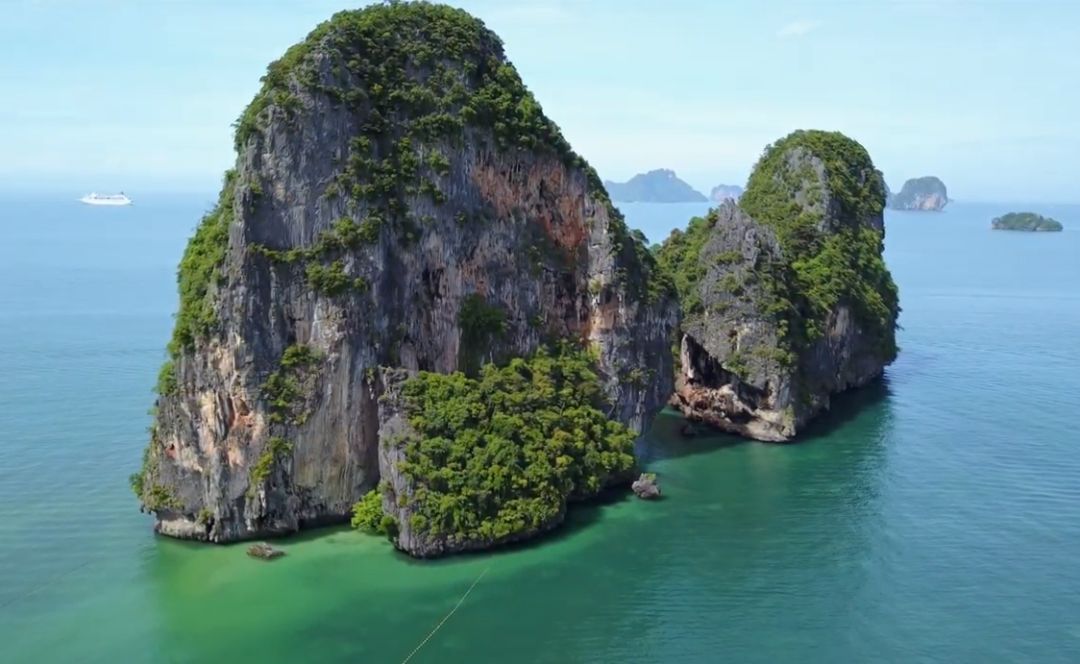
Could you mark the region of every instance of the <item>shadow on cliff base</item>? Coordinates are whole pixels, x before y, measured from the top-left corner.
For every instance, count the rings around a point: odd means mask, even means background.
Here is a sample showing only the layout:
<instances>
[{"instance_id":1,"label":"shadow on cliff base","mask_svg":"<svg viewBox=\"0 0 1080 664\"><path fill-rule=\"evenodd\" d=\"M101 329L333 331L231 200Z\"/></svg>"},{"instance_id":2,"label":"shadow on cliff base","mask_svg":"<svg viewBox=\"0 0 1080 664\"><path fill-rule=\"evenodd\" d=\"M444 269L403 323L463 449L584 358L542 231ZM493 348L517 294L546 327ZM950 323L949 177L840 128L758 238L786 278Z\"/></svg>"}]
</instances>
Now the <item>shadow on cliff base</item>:
<instances>
[{"instance_id":1,"label":"shadow on cliff base","mask_svg":"<svg viewBox=\"0 0 1080 664\"><path fill-rule=\"evenodd\" d=\"M638 500L627 486L610 487L595 498L570 503L565 520L553 529L524 540L501 545L490 549L457 553L443 557L430 559L417 559L395 550L393 555L408 564L423 565L448 565L471 559L511 554L522 551L552 546L571 538L595 525L601 518L605 508L619 504L625 501Z\"/></svg>"},{"instance_id":2,"label":"shadow on cliff base","mask_svg":"<svg viewBox=\"0 0 1080 664\"><path fill-rule=\"evenodd\" d=\"M725 447L756 442L689 422L677 411L666 407L654 420L647 433L638 440L636 449L639 465L646 470L651 461L709 453ZM559 526L534 538L503 545L489 550L461 553L434 559L417 559L395 550L392 554L406 564L429 565L449 564L466 559L504 554L553 545L570 538L591 527L601 519L605 508L637 499L627 485L609 488L594 499L570 503L565 521ZM867 415L886 402L891 393L887 378L882 378L864 387L835 396L830 410L817 418L791 444L808 443L831 435L861 416ZM288 544L307 542L351 530L346 524L323 524L277 539ZM194 549L204 544L190 544Z\"/></svg>"},{"instance_id":3,"label":"shadow on cliff base","mask_svg":"<svg viewBox=\"0 0 1080 664\"><path fill-rule=\"evenodd\" d=\"M848 391L832 397L830 409L813 420L792 442L803 443L829 436L856 419L873 411L886 402L892 394L887 376L884 376L861 388Z\"/></svg>"},{"instance_id":4,"label":"shadow on cliff base","mask_svg":"<svg viewBox=\"0 0 1080 664\"><path fill-rule=\"evenodd\" d=\"M746 443L746 439L717 430L706 425L690 422L677 411L669 407L657 414L647 432L635 444L635 454L641 466L646 469L651 461L708 453L721 448Z\"/></svg>"},{"instance_id":5,"label":"shadow on cliff base","mask_svg":"<svg viewBox=\"0 0 1080 664\"><path fill-rule=\"evenodd\" d=\"M646 468L653 461L709 453L721 448L742 444L754 444L754 441L720 431L703 424L690 422L674 409L665 408L654 420L648 432L636 443L636 454L640 464ZM830 409L816 418L792 442L779 444L796 444L805 443L829 436L858 418L886 402L891 393L887 377L882 377L861 388L845 392L833 397Z\"/></svg>"}]
</instances>

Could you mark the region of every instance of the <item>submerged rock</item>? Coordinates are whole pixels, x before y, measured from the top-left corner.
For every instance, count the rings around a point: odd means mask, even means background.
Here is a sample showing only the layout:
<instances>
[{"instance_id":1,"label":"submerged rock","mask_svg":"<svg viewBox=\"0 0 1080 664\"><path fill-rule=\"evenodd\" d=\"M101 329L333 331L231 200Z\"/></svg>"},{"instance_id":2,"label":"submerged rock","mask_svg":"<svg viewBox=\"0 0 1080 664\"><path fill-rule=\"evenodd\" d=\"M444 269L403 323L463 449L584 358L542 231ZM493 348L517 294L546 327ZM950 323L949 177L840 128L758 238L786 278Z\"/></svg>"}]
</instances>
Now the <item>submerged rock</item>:
<instances>
[{"instance_id":1,"label":"submerged rock","mask_svg":"<svg viewBox=\"0 0 1080 664\"><path fill-rule=\"evenodd\" d=\"M249 546L247 550L247 555L264 560L271 560L285 555L284 551L277 549L265 542L261 542Z\"/></svg>"},{"instance_id":2,"label":"submerged rock","mask_svg":"<svg viewBox=\"0 0 1080 664\"><path fill-rule=\"evenodd\" d=\"M661 497L661 490L656 481L656 473L642 473L637 480L634 481L631 486L632 490L639 498L649 500Z\"/></svg>"},{"instance_id":3,"label":"submerged rock","mask_svg":"<svg viewBox=\"0 0 1080 664\"><path fill-rule=\"evenodd\" d=\"M945 184L939 178L932 176L927 176L906 180L900 192L893 194L889 191L887 202L889 209L912 211L940 211L948 204L949 200Z\"/></svg>"},{"instance_id":4,"label":"submerged rock","mask_svg":"<svg viewBox=\"0 0 1080 664\"><path fill-rule=\"evenodd\" d=\"M766 149L739 204L729 202L669 237L660 251L660 259L674 274L681 295L684 315L677 349L679 370L672 405L693 421L700 421L729 432L765 441L790 441L807 422L829 406L831 395L875 380L896 355L895 324L899 309L896 289L882 259L884 183L861 145L837 133L796 132Z\"/></svg>"},{"instance_id":5,"label":"submerged rock","mask_svg":"<svg viewBox=\"0 0 1080 664\"><path fill-rule=\"evenodd\" d=\"M669 285L659 277L640 233L630 233L590 166L573 152L507 61L499 38L462 10L424 3L393 3L338 13L269 67L262 89L237 123L237 165L226 177L218 205L202 222L187 248L179 270L181 300L170 355L160 377L157 412L143 468L131 483L162 534L220 542L292 532L303 527L348 520L354 504L386 478L392 483L400 460L388 443L382 366L414 375L416 371L478 373L481 364L529 355L554 339L592 348L600 394L612 419L639 432L670 395L673 371L667 348L678 310ZM403 535L397 545L413 554L412 537Z\"/></svg>"}]
</instances>

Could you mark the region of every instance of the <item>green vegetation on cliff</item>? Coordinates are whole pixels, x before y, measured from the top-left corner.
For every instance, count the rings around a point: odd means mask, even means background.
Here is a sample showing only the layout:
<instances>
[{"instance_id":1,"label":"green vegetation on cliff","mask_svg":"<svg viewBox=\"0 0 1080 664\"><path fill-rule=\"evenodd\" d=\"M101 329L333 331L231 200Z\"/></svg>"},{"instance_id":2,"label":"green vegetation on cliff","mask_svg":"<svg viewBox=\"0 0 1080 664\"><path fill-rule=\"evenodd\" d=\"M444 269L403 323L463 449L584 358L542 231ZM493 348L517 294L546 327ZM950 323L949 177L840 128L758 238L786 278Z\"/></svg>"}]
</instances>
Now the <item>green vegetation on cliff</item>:
<instances>
[{"instance_id":1,"label":"green vegetation on cliff","mask_svg":"<svg viewBox=\"0 0 1080 664\"><path fill-rule=\"evenodd\" d=\"M756 220L774 228L783 251L785 265L774 271L775 280L771 289L776 299L771 308L787 322L787 332L795 349L822 336L829 313L841 302L851 304L863 329L882 338L882 354L890 360L895 354L895 316L898 309L898 293L882 257L883 232L871 225L871 220L880 220L885 200L885 184L862 145L838 132L796 131L766 149L750 178L739 205ZM797 157L799 150L820 160L824 167L824 188L809 159Z\"/></svg>"},{"instance_id":2,"label":"green vegetation on cliff","mask_svg":"<svg viewBox=\"0 0 1080 664\"><path fill-rule=\"evenodd\" d=\"M321 93L353 110L361 124L360 136L353 137L344 169L324 194L346 196L352 206L363 205L367 211L365 242L373 241L380 226L390 225L404 242L414 237L418 220L408 218L409 200L427 196L435 206L452 205L441 188L452 166L448 150L482 140L486 129L499 149L554 154L569 167L584 170L589 192L607 207L625 279L634 297L656 297L669 291L641 240L629 232L592 168L570 148L556 125L548 119L513 67L504 57L501 40L481 22L460 9L424 2L394 2L336 14L269 66L262 88L236 124L236 146L239 151L266 127L276 108L288 116L301 111L297 101L302 93ZM326 286L332 292L344 292L351 286L345 274L324 260L321 267L312 268L314 287Z\"/></svg>"},{"instance_id":3,"label":"green vegetation on cliff","mask_svg":"<svg viewBox=\"0 0 1080 664\"><path fill-rule=\"evenodd\" d=\"M313 384L314 374L322 357L319 352L306 345L295 344L285 350L280 361L278 369L269 375L262 386L262 394L266 401L271 422L282 423L303 424L309 415L304 406Z\"/></svg>"},{"instance_id":4,"label":"green vegetation on cliff","mask_svg":"<svg viewBox=\"0 0 1080 664\"><path fill-rule=\"evenodd\" d=\"M382 492L381 487L370 491L359 501L353 506L351 522L352 527L372 534L386 535L392 537L397 534L397 525L394 518L384 512L382 506Z\"/></svg>"},{"instance_id":5,"label":"green vegetation on cliff","mask_svg":"<svg viewBox=\"0 0 1080 664\"><path fill-rule=\"evenodd\" d=\"M858 226L865 220L881 214L884 206L884 182L864 147L841 133L815 130L798 130L767 147L751 174L739 205L754 218L775 227L784 249L805 253L821 235L818 226L825 217L824 198L829 195L839 207L835 217L850 226ZM795 158L792 152L801 150L820 160L825 168L825 191L820 184L809 160ZM797 199L798 193L804 194L804 202Z\"/></svg>"},{"instance_id":6,"label":"green vegetation on cliff","mask_svg":"<svg viewBox=\"0 0 1080 664\"><path fill-rule=\"evenodd\" d=\"M422 188L440 204L439 179L449 171L450 161L440 150L445 144L461 145L468 127L490 128L500 149L551 150L572 166L582 163L521 81L516 69L504 59L501 40L481 22L463 10L425 2L395 2L335 14L269 66L260 91L236 123L236 148L241 151L250 139L264 129L274 107L287 114L298 112L298 92L320 92L354 110L363 122L337 188L394 218L405 211L404 197L418 194Z\"/></svg>"},{"instance_id":7,"label":"green vegetation on cliff","mask_svg":"<svg viewBox=\"0 0 1080 664\"><path fill-rule=\"evenodd\" d=\"M290 48L283 57L269 65L260 91L236 123L236 147L240 151L250 137L264 128L266 110L275 105L288 111L298 89L320 89L343 102L363 108L370 115L365 132L371 145L386 129L399 129L402 122L411 125L402 133L411 138L433 138L459 132L467 124L493 127L500 142L507 146L554 149L572 159L577 159L557 129L543 114L539 104L524 87L514 67L504 60L501 40L480 21L461 9L425 2L394 2L338 13L311 32L304 41ZM322 76L312 55L317 51L329 56L329 77Z\"/></svg>"},{"instance_id":8,"label":"green vegetation on cliff","mask_svg":"<svg viewBox=\"0 0 1080 664\"><path fill-rule=\"evenodd\" d=\"M315 292L330 296L337 296L349 293L364 293L368 288L368 281L360 276L350 276L346 271L343 257L351 250L377 242L382 219L376 215L370 215L358 224L347 216L337 219L330 229L320 233L315 243L307 247L278 250L256 243L251 244L251 250L277 263L302 267L306 282Z\"/></svg>"},{"instance_id":9,"label":"green vegetation on cliff","mask_svg":"<svg viewBox=\"0 0 1080 664\"><path fill-rule=\"evenodd\" d=\"M169 351L175 358L183 349L193 347L196 339L207 335L217 322L211 295L211 287L224 279L221 270L227 250L229 225L232 221L236 178L236 172L231 170L226 173L222 190L216 207L203 218L186 248L178 269L178 279L180 302Z\"/></svg>"},{"instance_id":10,"label":"green vegetation on cliff","mask_svg":"<svg viewBox=\"0 0 1080 664\"><path fill-rule=\"evenodd\" d=\"M282 437L273 437L268 440L264 450L249 471L249 484L247 494L251 496L255 495L258 487L270 476L277 464L292 452L292 443Z\"/></svg>"},{"instance_id":11,"label":"green vegetation on cliff","mask_svg":"<svg viewBox=\"0 0 1080 664\"><path fill-rule=\"evenodd\" d=\"M396 227L403 242L415 237L416 220L407 218L407 198L425 194L437 205L448 204L440 185L452 166L446 148L464 145L467 131L478 128L490 130L499 148L553 153L569 166L584 170L590 193L607 206L626 279L635 297L655 297L668 291L641 239L629 232L592 168L575 154L503 55L501 40L478 20L460 9L424 2L394 2L336 14L269 66L260 90L236 123L235 145L239 152L266 127L274 112L280 111L290 118L303 111L301 94L324 94L352 110L362 122L360 134L354 138L343 170L324 192L327 196L345 194L353 208L364 205L359 224L345 216L310 247L281 250L255 244L251 249L279 262L300 264L311 288L329 297L367 290L367 281L349 275L340 259L347 252L376 242L384 226ZM217 321L211 286L221 280L238 181L236 170L229 170L216 208L205 216L188 245L178 271L180 305L169 350L173 358L212 332ZM253 193L263 191L257 178L249 185Z\"/></svg>"},{"instance_id":12,"label":"green vegetation on cliff","mask_svg":"<svg viewBox=\"0 0 1080 664\"><path fill-rule=\"evenodd\" d=\"M1054 219L1030 212L1012 212L992 220L992 229L997 230L1007 230L1041 232L1054 232L1063 230L1062 224Z\"/></svg>"},{"instance_id":13,"label":"green vegetation on cliff","mask_svg":"<svg viewBox=\"0 0 1080 664\"><path fill-rule=\"evenodd\" d=\"M559 519L569 499L591 497L613 481L627 477L634 464L632 431L606 417L598 378L593 370L594 357L564 344L554 351L541 350L529 359L515 359L505 366L485 365L476 380L457 372L449 375L423 372L407 381L403 391L408 418L417 435L406 443L402 472L413 484L411 528L439 537L450 537L460 540L497 541L547 528Z\"/></svg>"},{"instance_id":14,"label":"green vegetation on cliff","mask_svg":"<svg viewBox=\"0 0 1080 664\"><path fill-rule=\"evenodd\" d=\"M175 364L174 360L168 359L162 366L159 371L155 389L156 393L162 396L169 395L175 392L178 386Z\"/></svg>"},{"instance_id":15,"label":"green vegetation on cliff","mask_svg":"<svg viewBox=\"0 0 1080 664\"><path fill-rule=\"evenodd\" d=\"M691 219L686 231L675 229L661 246L657 253L660 269L669 276L680 296L683 314L689 315L702 313L702 304L697 285L707 272L708 267L699 259L716 221L716 215L711 212L705 217L696 217Z\"/></svg>"},{"instance_id":16,"label":"green vegetation on cliff","mask_svg":"<svg viewBox=\"0 0 1080 664\"><path fill-rule=\"evenodd\" d=\"M183 507L169 488L159 483L158 479L158 459L153 453L152 447L157 443L156 437L156 431L151 429L151 443L144 449L140 471L129 476L129 484L133 492L145 509L152 511L168 509L179 509Z\"/></svg>"},{"instance_id":17,"label":"green vegetation on cliff","mask_svg":"<svg viewBox=\"0 0 1080 664\"><path fill-rule=\"evenodd\" d=\"M462 371L473 376L479 369L483 357L491 355L494 344L505 330L505 313L502 308L490 304L479 294L469 294L462 301L459 312L458 321L461 332L459 355Z\"/></svg>"},{"instance_id":18,"label":"green vegetation on cliff","mask_svg":"<svg viewBox=\"0 0 1080 664\"><path fill-rule=\"evenodd\" d=\"M759 349L759 353L787 364L794 362L802 351L824 334L827 320L838 303L850 303L863 329L881 339L883 356L891 360L896 351L894 329L898 301L897 290L882 259L883 233L878 227L884 204L885 186L863 146L837 132L797 131L767 148L752 173L738 206L756 221L773 229L781 248L781 260L761 260L748 267L747 277L761 283L755 309L776 319L784 348ZM716 210L703 217L692 219L686 231L673 231L657 253L661 268L670 274L680 295L684 316L704 315L700 284L710 267L701 256L717 222ZM744 287L730 271L714 286L741 295ZM742 257L737 250L721 251L710 259L718 263L737 263ZM738 373L739 363L736 357L727 368ZM818 159L823 172L818 172L814 158Z\"/></svg>"}]
</instances>

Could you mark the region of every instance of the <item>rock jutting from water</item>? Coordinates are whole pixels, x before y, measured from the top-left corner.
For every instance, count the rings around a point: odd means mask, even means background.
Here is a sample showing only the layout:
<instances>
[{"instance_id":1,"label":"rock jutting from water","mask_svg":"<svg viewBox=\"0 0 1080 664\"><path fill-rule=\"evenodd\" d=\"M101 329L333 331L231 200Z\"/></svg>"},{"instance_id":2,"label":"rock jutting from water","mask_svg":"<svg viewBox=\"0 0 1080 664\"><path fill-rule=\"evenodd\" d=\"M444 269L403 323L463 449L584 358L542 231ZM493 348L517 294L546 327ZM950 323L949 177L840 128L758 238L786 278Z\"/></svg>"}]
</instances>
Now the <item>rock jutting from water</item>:
<instances>
[{"instance_id":1,"label":"rock jutting from water","mask_svg":"<svg viewBox=\"0 0 1080 664\"><path fill-rule=\"evenodd\" d=\"M949 202L946 186L940 179L934 176L926 176L907 180L900 191L894 194L886 190L887 196L887 206L891 209L909 211L941 211Z\"/></svg>"},{"instance_id":2,"label":"rock jutting from water","mask_svg":"<svg viewBox=\"0 0 1080 664\"><path fill-rule=\"evenodd\" d=\"M284 556L285 552L272 546L265 542L259 542L248 547L247 554L252 557L264 560L273 560Z\"/></svg>"},{"instance_id":3,"label":"rock jutting from water","mask_svg":"<svg viewBox=\"0 0 1080 664\"><path fill-rule=\"evenodd\" d=\"M281 534L357 516L392 536L398 547L415 555L438 555L525 538L559 525L569 501L587 498L613 483L630 483L632 441L671 394L673 372L668 347L677 319L677 302L639 234L629 231L591 168L575 154L522 83L495 35L462 10L419 2L393 3L337 14L269 67L262 88L236 124L236 167L227 174L217 207L205 217L190 241L179 268L180 305L168 361L161 371L152 436L133 487L162 535L221 542ZM443 460L470 450L477 422L485 422L486 444L503 452L473 476L446 477ZM439 420L416 405L439 402L444 393L474 408L467 418ZM518 399L542 398L536 412L571 413L541 422L517 419ZM544 480L530 486L524 469ZM418 432L450 432L449 440Z\"/></svg>"},{"instance_id":4,"label":"rock jutting from water","mask_svg":"<svg viewBox=\"0 0 1080 664\"><path fill-rule=\"evenodd\" d=\"M657 482L655 473L642 473L637 480L634 481L631 486L632 491L640 498L646 500L652 500L660 498L662 494L661 490Z\"/></svg>"},{"instance_id":5,"label":"rock jutting from water","mask_svg":"<svg viewBox=\"0 0 1080 664\"><path fill-rule=\"evenodd\" d=\"M767 441L789 441L816 415L829 407L831 395L872 382L896 356L895 329L899 308L896 288L882 258L885 184L862 145L838 133L800 130L769 146L754 170L738 206L730 201L667 238L659 252L661 264L672 272L682 300L683 316L679 341L676 392L671 403L687 417L736 434Z\"/></svg>"}]
</instances>

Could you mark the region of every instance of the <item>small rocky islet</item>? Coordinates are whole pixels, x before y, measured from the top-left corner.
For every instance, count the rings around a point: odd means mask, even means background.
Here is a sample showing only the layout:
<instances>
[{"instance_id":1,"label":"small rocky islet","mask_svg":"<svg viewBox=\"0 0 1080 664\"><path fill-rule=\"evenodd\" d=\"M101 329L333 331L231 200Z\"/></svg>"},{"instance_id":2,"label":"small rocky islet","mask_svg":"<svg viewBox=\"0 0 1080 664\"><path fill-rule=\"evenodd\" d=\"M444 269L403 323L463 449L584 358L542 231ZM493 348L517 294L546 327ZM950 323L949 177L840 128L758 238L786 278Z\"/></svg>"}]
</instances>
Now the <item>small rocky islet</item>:
<instances>
[{"instance_id":1,"label":"small rocky islet","mask_svg":"<svg viewBox=\"0 0 1080 664\"><path fill-rule=\"evenodd\" d=\"M894 194L886 188L887 206L891 209L905 211L942 211L949 202L947 189L944 183L936 176L924 176L907 180L899 192Z\"/></svg>"},{"instance_id":2,"label":"small rocky islet","mask_svg":"<svg viewBox=\"0 0 1080 664\"><path fill-rule=\"evenodd\" d=\"M1059 232L1063 230L1063 225L1057 220L1030 212L1012 212L993 219L991 223L991 229L996 230L1038 232Z\"/></svg>"},{"instance_id":3,"label":"small rocky islet","mask_svg":"<svg viewBox=\"0 0 1080 664\"><path fill-rule=\"evenodd\" d=\"M671 403L688 418L757 440L790 441L812 418L829 407L831 395L868 384L896 357L895 327L899 309L897 289L883 261L885 184L863 146L837 132L797 131L768 147L755 167L738 205L728 202L669 237L658 251L660 266L672 274L680 295L682 314L678 334L676 391Z\"/></svg>"},{"instance_id":4,"label":"small rocky islet","mask_svg":"<svg viewBox=\"0 0 1080 664\"><path fill-rule=\"evenodd\" d=\"M799 130L766 149L737 205L729 201L650 251L642 234L628 228L593 169L569 146L507 61L499 38L463 10L416 1L338 13L269 67L262 88L236 124L237 165L226 174L218 204L198 225L179 267L180 304L167 363L162 367L150 440L131 486L163 535L215 542L262 538L341 521L387 536L402 551L421 558L484 549L537 536L558 526L573 503L634 482L643 498L660 496L653 476L638 474L632 443L669 400L693 421L761 440L789 441L840 392L873 381L896 356L897 290L882 260L884 183L862 146L839 133Z\"/></svg>"},{"instance_id":5,"label":"small rocky islet","mask_svg":"<svg viewBox=\"0 0 1080 664\"><path fill-rule=\"evenodd\" d=\"M743 193L743 188L736 185L731 185L721 184L712 188L709 197L709 201L717 203L723 203L729 200L737 202Z\"/></svg>"}]
</instances>

